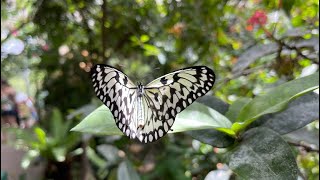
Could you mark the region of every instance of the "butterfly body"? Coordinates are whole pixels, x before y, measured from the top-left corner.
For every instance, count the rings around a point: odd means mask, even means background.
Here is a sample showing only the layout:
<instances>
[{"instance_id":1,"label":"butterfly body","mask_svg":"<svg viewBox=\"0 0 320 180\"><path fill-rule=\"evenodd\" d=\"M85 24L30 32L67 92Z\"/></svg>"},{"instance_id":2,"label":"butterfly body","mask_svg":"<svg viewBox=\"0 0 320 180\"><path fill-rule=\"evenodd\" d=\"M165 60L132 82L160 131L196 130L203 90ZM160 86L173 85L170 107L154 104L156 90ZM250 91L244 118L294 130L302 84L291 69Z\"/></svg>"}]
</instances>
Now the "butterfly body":
<instances>
[{"instance_id":1,"label":"butterfly body","mask_svg":"<svg viewBox=\"0 0 320 180\"><path fill-rule=\"evenodd\" d=\"M131 138L136 138L145 143L153 142L164 136L171 128L174 122L176 115L182 111L199 97L207 93L212 87L215 80L215 76L212 70L204 66L196 66L178 70L158 78L144 86L140 82L136 87L124 73L110 66L99 64L92 68L91 73L91 77L93 82L93 86L97 96L111 111L118 127L124 134Z\"/></svg>"}]
</instances>

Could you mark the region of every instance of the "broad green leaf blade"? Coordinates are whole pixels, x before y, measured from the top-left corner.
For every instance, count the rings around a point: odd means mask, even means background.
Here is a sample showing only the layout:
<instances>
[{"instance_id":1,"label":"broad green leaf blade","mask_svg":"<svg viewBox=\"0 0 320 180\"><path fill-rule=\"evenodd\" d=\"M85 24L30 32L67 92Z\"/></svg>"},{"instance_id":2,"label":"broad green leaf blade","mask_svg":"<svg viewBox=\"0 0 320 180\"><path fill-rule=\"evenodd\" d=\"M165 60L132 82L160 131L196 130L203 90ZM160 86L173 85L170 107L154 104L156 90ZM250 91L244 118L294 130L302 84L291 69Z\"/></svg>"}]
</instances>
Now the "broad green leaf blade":
<instances>
[{"instance_id":1,"label":"broad green leaf blade","mask_svg":"<svg viewBox=\"0 0 320 180\"><path fill-rule=\"evenodd\" d=\"M310 92L292 101L288 104L288 108L283 111L277 113L265 115L255 121L252 125L255 126L262 126L267 127L280 134L286 134L293 131L301 128L314 121L315 120L319 119L319 95L315 93Z\"/></svg>"},{"instance_id":2,"label":"broad green leaf blade","mask_svg":"<svg viewBox=\"0 0 320 180\"><path fill-rule=\"evenodd\" d=\"M227 118L233 122L235 122L240 112L244 106L252 100L251 98L247 98L243 97L244 98L240 98L235 101L230 107L229 105L229 108L226 114L225 114Z\"/></svg>"},{"instance_id":3,"label":"broad green leaf blade","mask_svg":"<svg viewBox=\"0 0 320 180\"><path fill-rule=\"evenodd\" d=\"M237 132L243 129L250 124L255 120L263 115L272 113L277 112L283 110L290 100L291 100L306 93L319 88L319 72L316 73L302 78L301 78L285 83L271 90L267 93L263 95L259 96L255 98L244 107L241 111L237 120L239 123L234 123L232 129Z\"/></svg>"},{"instance_id":4,"label":"broad green leaf blade","mask_svg":"<svg viewBox=\"0 0 320 180\"><path fill-rule=\"evenodd\" d=\"M226 128L226 129L231 127L231 122L225 117L216 111L200 103L195 102L184 110L184 111L177 115L175 123L172 127L173 131L169 131L169 133L173 133L201 129ZM70 130L74 131L78 131L88 133L98 134L103 135L121 135L123 134L118 128L115 123L115 121L110 111L106 106L102 105L89 115L75 127Z\"/></svg>"},{"instance_id":5,"label":"broad green leaf blade","mask_svg":"<svg viewBox=\"0 0 320 180\"><path fill-rule=\"evenodd\" d=\"M102 105L91 113L83 120L77 125L73 128L72 127L71 131L76 131L101 135L123 135L123 134L118 128L115 123L113 116L109 109L104 105Z\"/></svg>"},{"instance_id":6,"label":"broad green leaf blade","mask_svg":"<svg viewBox=\"0 0 320 180\"><path fill-rule=\"evenodd\" d=\"M140 178L138 174L132 165L129 161L124 161L122 162L121 162L118 168L117 175L117 179L122 180L140 180Z\"/></svg>"},{"instance_id":7,"label":"broad green leaf blade","mask_svg":"<svg viewBox=\"0 0 320 180\"><path fill-rule=\"evenodd\" d=\"M195 102L188 107L184 110L184 111L177 115L174 125L172 126L173 132L179 132L193 130L204 129L225 128L230 128L232 124L231 123L227 118L211 108L200 103Z\"/></svg>"},{"instance_id":8,"label":"broad green leaf blade","mask_svg":"<svg viewBox=\"0 0 320 180\"><path fill-rule=\"evenodd\" d=\"M202 130L198 130L188 131L185 133L196 139L204 143L211 145L215 147L221 147L219 148L227 147L232 144L234 143L234 139L225 133L214 129L206 129ZM214 109L219 112L219 113L224 114L227 112L229 105L223 101L213 96L206 95L198 99L197 102L199 102L208 106Z\"/></svg>"},{"instance_id":9,"label":"broad green leaf blade","mask_svg":"<svg viewBox=\"0 0 320 180\"><path fill-rule=\"evenodd\" d=\"M211 145L214 147L217 147L222 148L227 147L234 143L235 140L231 137L225 133L219 131L214 129L206 129L204 130L198 130L188 131L185 133L191 136L191 137L200 141L203 143Z\"/></svg>"},{"instance_id":10,"label":"broad green leaf blade","mask_svg":"<svg viewBox=\"0 0 320 180\"><path fill-rule=\"evenodd\" d=\"M306 126L307 127L302 128L284 135L283 134L283 138L288 142L289 140L290 142L303 143L303 145L306 145L311 147L314 149L319 149L319 130L315 129L310 129L310 128Z\"/></svg>"},{"instance_id":11,"label":"broad green leaf blade","mask_svg":"<svg viewBox=\"0 0 320 180\"><path fill-rule=\"evenodd\" d=\"M235 147L229 154L229 168L233 170L239 178L244 179L297 179L298 175L298 168L292 151L289 145L275 132L267 128L255 128L251 129L244 134L243 139L240 144Z\"/></svg>"}]
</instances>

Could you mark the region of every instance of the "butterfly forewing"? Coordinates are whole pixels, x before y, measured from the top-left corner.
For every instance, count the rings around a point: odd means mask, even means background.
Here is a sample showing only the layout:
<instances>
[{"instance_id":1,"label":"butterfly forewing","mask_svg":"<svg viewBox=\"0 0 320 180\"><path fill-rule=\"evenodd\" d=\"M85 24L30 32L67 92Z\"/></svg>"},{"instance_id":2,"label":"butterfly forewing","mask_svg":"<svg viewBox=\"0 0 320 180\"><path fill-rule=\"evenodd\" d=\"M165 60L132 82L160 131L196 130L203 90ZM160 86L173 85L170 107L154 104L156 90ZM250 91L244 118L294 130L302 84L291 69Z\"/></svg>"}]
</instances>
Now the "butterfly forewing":
<instances>
[{"instance_id":1,"label":"butterfly forewing","mask_svg":"<svg viewBox=\"0 0 320 180\"><path fill-rule=\"evenodd\" d=\"M148 123L146 123L144 128L142 142L151 142L160 138L166 134L171 128L174 122L176 115L182 111L188 106L192 103L198 98L206 94L212 87L215 81L215 77L214 72L210 69L204 66L196 66L176 71L163 76L156 79L145 86L145 93L144 97L149 109L151 115L148 116Z\"/></svg>"},{"instance_id":2,"label":"butterfly forewing","mask_svg":"<svg viewBox=\"0 0 320 180\"><path fill-rule=\"evenodd\" d=\"M134 122L136 121L136 108L135 108L137 97L136 91L136 87L129 79L125 74L115 68L104 65L99 65L94 66L91 70L91 77L93 82L93 86L96 94L99 99L109 108L113 115L116 121L118 128L126 135L134 138L135 134L134 129L136 129Z\"/></svg>"},{"instance_id":3,"label":"butterfly forewing","mask_svg":"<svg viewBox=\"0 0 320 180\"><path fill-rule=\"evenodd\" d=\"M146 143L155 141L165 135L171 128L175 120L176 115L183 110L198 98L206 94L213 86L215 79L214 73L211 69L204 66L198 66L182 69L168 74L158 78L151 82L143 88L143 95L140 97L137 92L137 87L129 80L127 76L117 69L104 65L97 65L92 69L91 73L95 91L98 97L104 104L108 106L115 118L117 126L128 136L131 138L137 138L142 142ZM140 122L139 118L140 114L143 114L143 122Z\"/></svg>"}]
</instances>

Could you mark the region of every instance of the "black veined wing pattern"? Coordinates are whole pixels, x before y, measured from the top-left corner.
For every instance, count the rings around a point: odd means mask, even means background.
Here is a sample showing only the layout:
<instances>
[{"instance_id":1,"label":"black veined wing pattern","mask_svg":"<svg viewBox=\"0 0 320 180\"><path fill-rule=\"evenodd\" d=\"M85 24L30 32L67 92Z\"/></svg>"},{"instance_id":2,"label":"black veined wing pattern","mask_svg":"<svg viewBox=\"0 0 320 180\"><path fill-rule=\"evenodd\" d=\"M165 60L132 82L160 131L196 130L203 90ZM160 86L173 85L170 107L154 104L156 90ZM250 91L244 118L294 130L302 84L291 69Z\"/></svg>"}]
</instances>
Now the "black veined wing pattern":
<instances>
[{"instance_id":1,"label":"black veined wing pattern","mask_svg":"<svg viewBox=\"0 0 320 180\"><path fill-rule=\"evenodd\" d=\"M145 143L153 142L164 136L171 128L174 123L176 115L192 103L198 98L206 94L213 86L215 79L214 72L209 68L205 66L196 66L178 70L158 78L144 86L140 84L137 86L132 83L124 73L110 66L104 65L97 65L92 68L91 73L94 89L98 98L110 109L116 121L117 126L123 133L131 138L136 138Z\"/></svg>"}]
</instances>

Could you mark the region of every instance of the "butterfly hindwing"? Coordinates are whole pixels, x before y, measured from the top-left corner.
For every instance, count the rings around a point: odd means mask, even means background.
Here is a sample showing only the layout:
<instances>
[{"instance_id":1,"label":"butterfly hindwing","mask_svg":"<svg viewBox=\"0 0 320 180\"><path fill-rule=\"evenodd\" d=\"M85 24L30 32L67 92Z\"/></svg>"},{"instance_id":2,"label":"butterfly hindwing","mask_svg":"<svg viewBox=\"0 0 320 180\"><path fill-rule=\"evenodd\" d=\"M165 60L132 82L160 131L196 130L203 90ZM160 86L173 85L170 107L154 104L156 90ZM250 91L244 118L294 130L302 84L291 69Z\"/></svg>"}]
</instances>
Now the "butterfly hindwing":
<instances>
[{"instance_id":1,"label":"butterfly hindwing","mask_svg":"<svg viewBox=\"0 0 320 180\"><path fill-rule=\"evenodd\" d=\"M153 142L164 136L171 128L175 120L176 115L183 110L198 98L206 94L213 86L215 79L214 73L211 69L204 66L196 66L178 70L158 78L151 82L143 88L143 95L140 99L142 103L138 103L138 99L137 86L133 84L125 74L115 68L105 65L100 64L93 67L91 71L91 76L95 92L97 96L111 111L118 127L123 133L131 138L136 138L145 143ZM143 122L139 122L138 118L142 112Z\"/></svg>"}]
</instances>

